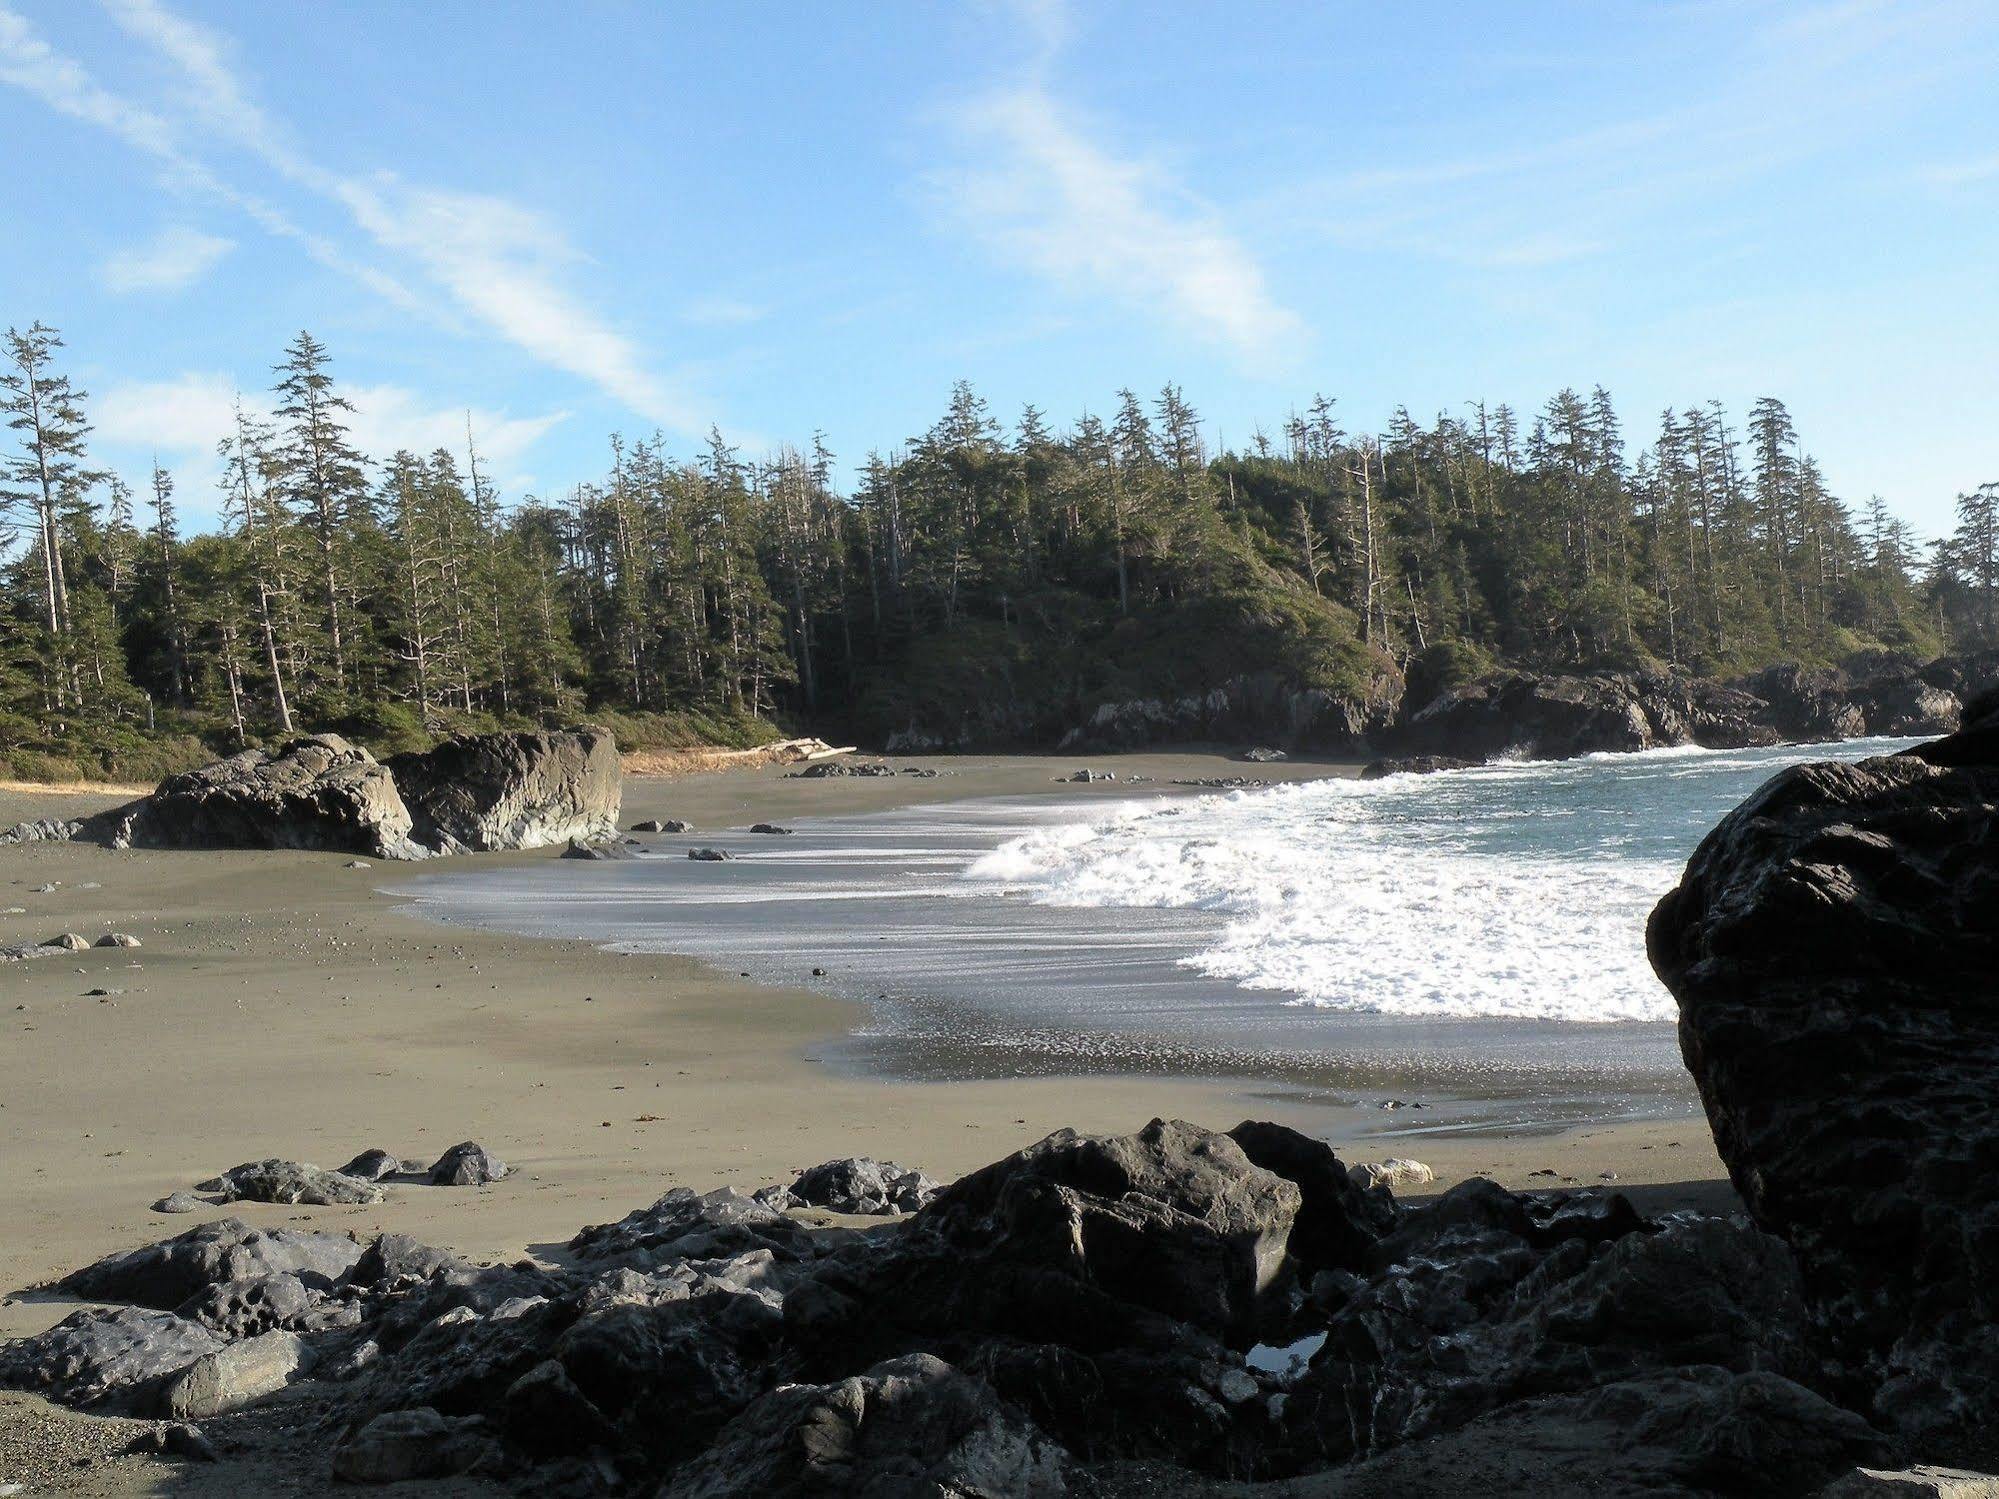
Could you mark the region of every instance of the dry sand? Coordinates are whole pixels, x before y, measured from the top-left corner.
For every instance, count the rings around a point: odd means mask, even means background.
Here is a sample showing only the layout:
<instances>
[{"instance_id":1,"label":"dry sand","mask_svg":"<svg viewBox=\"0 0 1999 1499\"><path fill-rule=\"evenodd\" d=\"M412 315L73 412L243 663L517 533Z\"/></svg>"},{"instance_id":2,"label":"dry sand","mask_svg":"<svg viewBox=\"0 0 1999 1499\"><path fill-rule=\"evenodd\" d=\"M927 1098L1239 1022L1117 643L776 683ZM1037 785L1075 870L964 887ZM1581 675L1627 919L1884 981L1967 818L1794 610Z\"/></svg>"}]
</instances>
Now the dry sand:
<instances>
[{"instance_id":1,"label":"dry sand","mask_svg":"<svg viewBox=\"0 0 1999 1499\"><path fill-rule=\"evenodd\" d=\"M33 1286L110 1251L184 1230L202 1217L155 1215L149 1204L241 1161L276 1155L335 1167L368 1146L429 1160L457 1141L475 1138L517 1167L517 1176L484 1190L396 1187L378 1207L308 1208L239 1204L204 1212L368 1234L398 1229L479 1258L519 1257L646 1203L673 1185L757 1187L836 1155L871 1153L951 1177L1062 1127L1124 1131L1162 1114L1227 1127L1245 1116L1276 1117L1331 1139L1350 1160L1414 1153L1436 1168L1441 1185L1478 1173L1519 1189L1555 1185L1542 1171L1591 1186L1607 1171L1648 1210L1732 1201L1704 1124L1697 1120L1605 1126L1551 1134L1369 1142L1364 1118L1190 1077L914 1084L835 1075L803 1055L848 1021L847 1006L813 992L758 987L690 961L441 927L399 912L392 891L408 867L305 852L112 852L82 845L0 848L0 908L0 943L121 930L144 943L0 967L0 1293ZM624 818L681 817L704 829L978 796L1048 794L1075 758L935 757L939 778L791 780L774 767L627 783ZM1091 763L1156 780L1242 774L1281 778L1350 773L1350 767L1294 761L1267 768L1193 753L1122 756ZM116 800L98 793L0 790L0 821L87 811ZM70 1309L35 1297L0 1307L0 1338L37 1332ZM8 1480L6 1457L18 1401L0 1409L0 1483ZM1129 794L1115 784L1059 788L1080 798Z\"/></svg>"}]
</instances>

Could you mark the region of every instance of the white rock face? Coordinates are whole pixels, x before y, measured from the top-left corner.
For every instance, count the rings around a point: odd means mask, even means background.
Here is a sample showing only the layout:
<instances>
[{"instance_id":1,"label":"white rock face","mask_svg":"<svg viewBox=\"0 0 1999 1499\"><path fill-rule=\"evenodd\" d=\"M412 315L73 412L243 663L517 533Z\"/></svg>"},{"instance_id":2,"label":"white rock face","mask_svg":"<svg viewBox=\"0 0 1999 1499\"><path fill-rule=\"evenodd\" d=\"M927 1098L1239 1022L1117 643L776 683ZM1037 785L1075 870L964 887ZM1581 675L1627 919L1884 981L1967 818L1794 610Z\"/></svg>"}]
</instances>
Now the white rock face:
<instances>
[{"instance_id":1,"label":"white rock face","mask_svg":"<svg viewBox=\"0 0 1999 1499\"><path fill-rule=\"evenodd\" d=\"M621 768L613 735L597 730L461 736L425 752L394 757L388 764L415 820L414 839L436 852L492 851L606 841L617 836L621 801Z\"/></svg>"}]
</instances>

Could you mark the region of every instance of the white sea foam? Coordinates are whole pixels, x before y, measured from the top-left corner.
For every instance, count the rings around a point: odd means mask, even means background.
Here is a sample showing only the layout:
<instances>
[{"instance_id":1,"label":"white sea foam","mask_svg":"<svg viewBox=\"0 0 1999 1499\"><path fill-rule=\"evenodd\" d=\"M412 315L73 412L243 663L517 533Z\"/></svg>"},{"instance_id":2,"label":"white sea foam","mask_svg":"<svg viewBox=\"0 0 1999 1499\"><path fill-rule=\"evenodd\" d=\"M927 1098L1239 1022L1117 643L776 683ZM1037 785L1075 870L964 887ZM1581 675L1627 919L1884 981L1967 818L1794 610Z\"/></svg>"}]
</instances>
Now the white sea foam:
<instances>
[{"instance_id":1,"label":"white sea foam","mask_svg":"<svg viewBox=\"0 0 1999 1499\"><path fill-rule=\"evenodd\" d=\"M1128 809L1100 822L1052 826L1013 840L969 866L967 880L1023 890L1048 907L1200 910L1225 917L1220 936L1181 959L1183 966L1253 989L1283 991L1298 1005L1410 1017L1500 1017L1575 1022L1670 1021L1676 1009L1644 956L1644 927L1651 906L1673 885L1699 833L1796 752L1674 750L1560 762L1517 762L1444 776L1318 782L1204 799L1145 814Z\"/></svg>"}]
</instances>

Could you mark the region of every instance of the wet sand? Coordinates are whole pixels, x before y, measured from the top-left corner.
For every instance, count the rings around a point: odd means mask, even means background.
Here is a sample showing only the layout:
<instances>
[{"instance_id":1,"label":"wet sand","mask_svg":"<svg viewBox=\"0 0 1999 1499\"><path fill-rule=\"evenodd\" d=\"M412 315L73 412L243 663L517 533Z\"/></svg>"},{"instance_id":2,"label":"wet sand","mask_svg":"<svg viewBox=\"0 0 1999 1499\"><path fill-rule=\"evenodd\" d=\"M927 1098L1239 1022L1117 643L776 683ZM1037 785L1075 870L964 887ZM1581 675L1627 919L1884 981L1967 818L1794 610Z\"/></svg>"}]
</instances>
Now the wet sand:
<instances>
[{"instance_id":1,"label":"wet sand","mask_svg":"<svg viewBox=\"0 0 1999 1499\"><path fill-rule=\"evenodd\" d=\"M758 1187L825 1158L866 1152L951 1177L1062 1127L1123 1131L1165 1114L1225 1127L1246 1116L1275 1117L1331 1139L1350 1160L1413 1154L1437 1168L1440 1185L1481 1173L1516 1188L1596 1184L1605 1172L1649 1209L1732 1202L1703 1122L1691 1118L1518 1135L1377 1137L1391 1120L1195 1076L1052 1078L936 1083L890 1081L824 1068L806 1054L844 1033L853 1007L810 991L759 986L688 960L444 927L402 912L393 892L403 866L349 869L345 854L114 851L31 844L0 850L0 904L28 911L0 917L0 943L120 930L141 938L140 950L99 949L0 968L0 1179L10 1218L0 1245L0 1292L32 1286L106 1253L225 1214L367 1234L397 1229L482 1259L534 1254L680 1185ZM705 830L980 796L1057 794L1114 800L1123 783L1053 787L1074 757L934 757L938 778L793 780L776 767L626 784L625 819L680 817ZM369 1146L428 1160L461 1139L477 1139L518 1168L513 1179L480 1191L399 1186L377 1207L309 1208L240 1204L177 1218L151 1213L149 1203L241 1161L276 1155L335 1167ZM1273 779L1351 773L1351 766L1294 761L1267 767L1191 752L1102 758L1089 763L1156 780L1248 774ZM103 795L2 791L0 823L110 804ZM0 1308L0 1337L39 1331L69 1309L34 1297ZM554 858L553 849L489 861Z\"/></svg>"}]
</instances>

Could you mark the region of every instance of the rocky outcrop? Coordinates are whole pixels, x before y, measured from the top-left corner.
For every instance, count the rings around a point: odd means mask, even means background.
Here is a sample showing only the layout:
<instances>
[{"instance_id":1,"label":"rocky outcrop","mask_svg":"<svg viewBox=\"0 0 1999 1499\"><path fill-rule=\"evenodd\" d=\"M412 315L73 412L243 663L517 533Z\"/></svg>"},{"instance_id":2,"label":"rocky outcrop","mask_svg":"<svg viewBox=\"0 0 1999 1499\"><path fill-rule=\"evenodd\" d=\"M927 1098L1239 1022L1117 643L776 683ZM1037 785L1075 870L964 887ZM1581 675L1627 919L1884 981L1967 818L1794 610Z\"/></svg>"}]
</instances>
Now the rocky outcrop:
<instances>
[{"instance_id":1,"label":"rocky outcrop","mask_svg":"<svg viewBox=\"0 0 1999 1499\"><path fill-rule=\"evenodd\" d=\"M1791 768L1765 785L1707 836L1649 923L1651 961L1680 1002L1680 1042L1731 1175L1756 1221L1796 1249L1809 1293L1833 1332L1834 1351L1881 1420L1910 1432L1988 1423L1999 1410L1999 1196L1991 1189L1999 1128L1991 1097L1999 1063L1999 701L1975 701L1961 732L1894 757Z\"/></svg>"},{"instance_id":2,"label":"rocky outcrop","mask_svg":"<svg viewBox=\"0 0 1999 1499\"><path fill-rule=\"evenodd\" d=\"M586 844L616 838L621 804L621 768L613 736L599 729L569 732L544 731L458 736L425 751L395 756L387 764L414 821L413 839L434 851L450 853L536 848L574 841Z\"/></svg>"},{"instance_id":3,"label":"rocky outcrop","mask_svg":"<svg viewBox=\"0 0 1999 1499\"><path fill-rule=\"evenodd\" d=\"M1399 748L1431 755L1479 758L1562 759L1595 752L1627 752L1695 742L1714 749L1777 742L1778 733L1758 720L1763 705L1748 693L1678 674L1543 675L1507 671L1446 690L1405 717L1393 738Z\"/></svg>"},{"instance_id":4,"label":"rocky outcrop","mask_svg":"<svg viewBox=\"0 0 1999 1499\"><path fill-rule=\"evenodd\" d=\"M1100 701L1088 708L1081 721L1060 735L1055 747L1060 751L1119 750L1173 742L1269 740L1291 751L1353 752L1388 730L1402 704L1403 680L1384 663L1358 693L1342 694L1319 688L1300 688L1268 673L1246 673L1206 692L1169 698L1157 697ZM910 742L899 747L913 749L941 747L942 740L926 745Z\"/></svg>"},{"instance_id":5,"label":"rocky outcrop","mask_svg":"<svg viewBox=\"0 0 1999 1499\"><path fill-rule=\"evenodd\" d=\"M1358 778L1362 780L1378 780L1397 775L1426 775L1476 767L1484 762L1445 755L1418 755L1414 756L1386 758L1370 761L1360 770Z\"/></svg>"},{"instance_id":6,"label":"rocky outcrop","mask_svg":"<svg viewBox=\"0 0 1999 1499\"><path fill-rule=\"evenodd\" d=\"M587 730L460 736L427 751L396 756L385 764L333 733L292 740L273 754L257 748L164 780L150 797L87 819L21 824L0 837L0 843L76 839L103 841L115 847L224 848L293 848L337 851L396 859L417 859L439 854L538 847L577 840L579 847L616 837L622 774L614 741L606 731Z\"/></svg>"},{"instance_id":7,"label":"rocky outcrop","mask_svg":"<svg viewBox=\"0 0 1999 1499\"><path fill-rule=\"evenodd\" d=\"M421 858L425 851L412 837L413 820L390 771L365 750L334 734L295 739L273 754L253 748L208 766L166 778L150 797L119 812L109 838L119 846L203 848L292 848L343 851L388 858Z\"/></svg>"}]
</instances>

